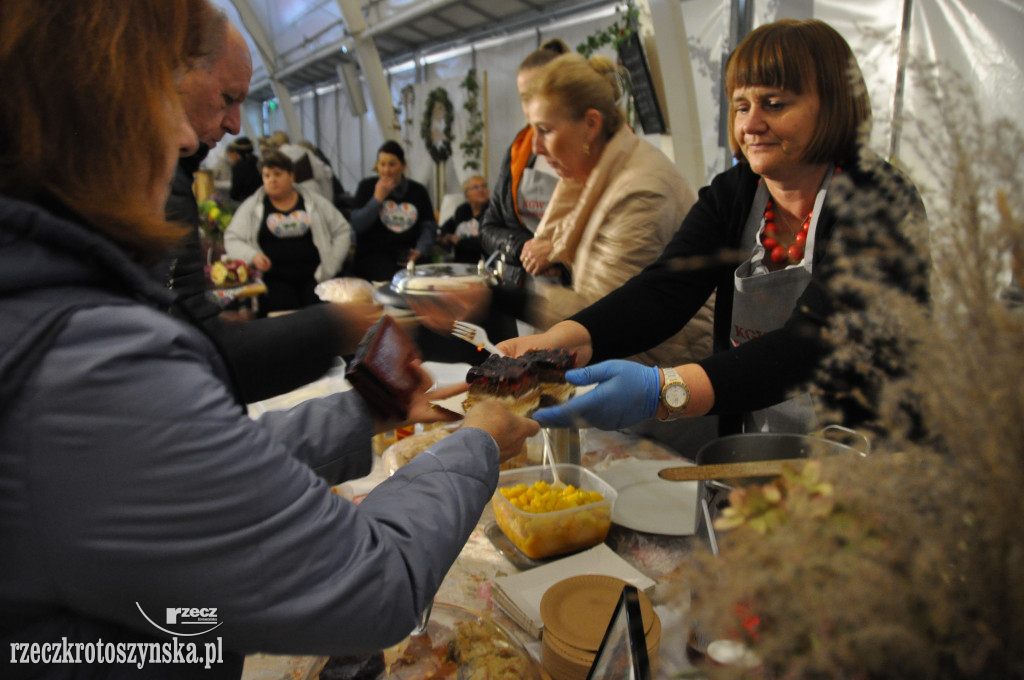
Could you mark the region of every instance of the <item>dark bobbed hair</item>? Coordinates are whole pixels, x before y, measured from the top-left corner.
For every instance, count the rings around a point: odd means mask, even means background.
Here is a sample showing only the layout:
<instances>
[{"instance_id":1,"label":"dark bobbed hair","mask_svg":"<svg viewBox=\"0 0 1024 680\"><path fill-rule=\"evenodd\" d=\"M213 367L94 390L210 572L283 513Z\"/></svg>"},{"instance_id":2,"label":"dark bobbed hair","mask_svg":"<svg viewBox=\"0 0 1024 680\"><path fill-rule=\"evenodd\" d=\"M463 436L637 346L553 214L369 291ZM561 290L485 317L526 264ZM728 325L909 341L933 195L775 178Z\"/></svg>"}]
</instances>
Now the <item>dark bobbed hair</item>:
<instances>
[{"instance_id":1,"label":"dark bobbed hair","mask_svg":"<svg viewBox=\"0 0 1024 680\"><path fill-rule=\"evenodd\" d=\"M35 203L56 199L82 217L93 230L103 233L129 251L155 261L182 236L182 226L169 224L154 211L152 200L162 183L169 158L167 139L176 132L170 104L178 105L177 78L206 54L223 17L204 0L91 0L87 2L44 2L40 0L3 0L0 4L0 71L3 75L4 95L0 100L0 194Z\"/></svg>"},{"instance_id":2,"label":"dark bobbed hair","mask_svg":"<svg viewBox=\"0 0 1024 680\"><path fill-rule=\"evenodd\" d=\"M566 43L560 39L554 38L545 42L537 49L525 57L517 69L517 74L523 71L541 67L561 55L569 53L570 49Z\"/></svg>"},{"instance_id":3,"label":"dark bobbed hair","mask_svg":"<svg viewBox=\"0 0 1024 680\"><path fill-rule=\"evenodd\" d=\"M751 86L773 87L802 94L809 91L817 92L820 99L818 123L802 160L811 163L848 163L856 160L858 150L869 131L871 116L870 100L857 60L845 39L831 26L819 20L782 19L759 27L747 35L728 59L725 74L725 90L730 99L728 129L730 146L736 159L746 160L734 137L735 106L731 100L736 88Z\"/></svg>"},{"instance_id":4,"label":"dark bobbed hair","mask_svg":"<svg viewBox=\"0 0 1024 680\"><path fill-rule=\"evenodd\" d=\"M570 120L577 121L582 120L589 109L596 109L602 116L602 133L606 140L611 138L625 122L625 115L618 103L622 94L619 82L619 69L611 59L603 55L594 55L589 60L576 52L558 56L540 69L533 78L524 96L526 101L538 96L546 97L559 108Z\"/></svg>"},{"instance_id":5,"label":"dark bobbed hair","mask_svg":"<svg viewBox=\"0 0 1024 680\"><path fill-rule=\"evenodd\" d=\"M290 157L280 151L274 150L266 153L261 159L258 165L261 173L263 169L270 168L280 169L290 174L294 174L294 164Z\"/></svg>"},{"instance_id":6,"label":"dark bobbed hair","mask_svg":"<svg viewBox=\"0 0 1024 680\"><path fill-rule=\"evenodd\" d=\"M403 165L406 163L405 154L404 150L398 142L393 140L386 140L379 148L377 154L379 158L380 153L387 153L396 156Z\"/></svg>"},{"instance_id":7,"label":"dark bobbed hair","mask_svg":"<svg viewBox=\"0 0 1024 680\"><path fill-rule=\"evenodd\" d=\"M231 141L228 147L228 150L237 153L242 156L246 157L254 153L254 146L252 140L244 136L240 136Z\"/></svg>"}]
</instances>

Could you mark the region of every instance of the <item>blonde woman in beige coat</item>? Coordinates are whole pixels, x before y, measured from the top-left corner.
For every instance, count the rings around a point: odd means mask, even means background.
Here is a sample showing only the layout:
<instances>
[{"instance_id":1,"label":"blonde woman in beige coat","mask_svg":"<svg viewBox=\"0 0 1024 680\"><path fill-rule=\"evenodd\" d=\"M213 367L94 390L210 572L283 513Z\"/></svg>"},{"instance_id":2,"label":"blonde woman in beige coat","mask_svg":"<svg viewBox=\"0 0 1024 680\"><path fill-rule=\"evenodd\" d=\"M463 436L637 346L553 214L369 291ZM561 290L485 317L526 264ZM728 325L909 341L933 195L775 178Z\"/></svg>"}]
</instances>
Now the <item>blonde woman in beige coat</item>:
<instances>
[{"instance_id":1,"label":"blonde woman in beige coat","mask_svg":"<svg viewBox=\"0 0 1024 680\"><path fill-rule=\"evenodd\" d=\"M621 96L615 67L609 58L599 55L587 60L575 53L559 56L539 71L524 96L526 111L534 132L533 153L544 156L561 177L534 237L523 246L523 263L528 272L539 277L560 263L572 273L572 288L538 282L542 299L532 306L530 322L544 330L616 289L659 256L696 200L694 189L661 151L632 133L617 102ZM712 298L685 328L665 342L635 358L652 366L671 361L701 359L711 354Z\"/></svg>"}]
</instances>

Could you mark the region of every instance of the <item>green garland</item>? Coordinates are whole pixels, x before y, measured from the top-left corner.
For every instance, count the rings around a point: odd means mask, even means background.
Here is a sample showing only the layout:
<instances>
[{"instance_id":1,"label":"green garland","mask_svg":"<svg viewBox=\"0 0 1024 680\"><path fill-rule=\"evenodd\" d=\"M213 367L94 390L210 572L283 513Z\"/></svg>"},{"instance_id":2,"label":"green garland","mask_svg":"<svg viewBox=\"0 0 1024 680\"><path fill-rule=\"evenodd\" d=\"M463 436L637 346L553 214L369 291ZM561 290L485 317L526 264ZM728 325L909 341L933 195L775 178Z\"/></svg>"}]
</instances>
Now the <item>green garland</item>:
<instances>
[{"instance_id":1,"label":"green garland","mask_svg":"<svg viewBox=\"0 0 1024 680\"><path fill-rule=\"evenodd\" d=\"M421 136L432 159L439 164L446 161L452 154L452 126L454 118L454 108L444 88L437 88L430 92L426 102L424 115L421 125ZM441 103L444 107L444 125L441 143L435 144L432 138L433 109L436 103Z\"/></svg>"},{"instance_id":2,"label":"green garland","mask_svg":"<svg viewBox=\"0 0 1024 680\"><path fill-rule=\"evenodd\" d=\"M636 31L639 25L639 10L635 4L634 0L626 0L616 7L616 19L609 27L599 30L587 37L586 41L577 45L576 51L589 59L597 50L607 45L611 45L613 49L617 49L623 43Z\"/></svg>"},{"instance_id":3,"label":"green garland","mask_svg":"<svg viewBox=\"0 0 1024 680\"><path fill-rule=\"evenodd\" d=\"M467 97L463 107L468 114L466 137L460 144L460 148L467 155L462 169L478 171L481 165L480 159L483 146L483 132L484 128L483 119L479 106L479 100L480 86L476 76L476 68L469 70L467 77L459 84L467 91Z\"/></svg>"}]
</instances>

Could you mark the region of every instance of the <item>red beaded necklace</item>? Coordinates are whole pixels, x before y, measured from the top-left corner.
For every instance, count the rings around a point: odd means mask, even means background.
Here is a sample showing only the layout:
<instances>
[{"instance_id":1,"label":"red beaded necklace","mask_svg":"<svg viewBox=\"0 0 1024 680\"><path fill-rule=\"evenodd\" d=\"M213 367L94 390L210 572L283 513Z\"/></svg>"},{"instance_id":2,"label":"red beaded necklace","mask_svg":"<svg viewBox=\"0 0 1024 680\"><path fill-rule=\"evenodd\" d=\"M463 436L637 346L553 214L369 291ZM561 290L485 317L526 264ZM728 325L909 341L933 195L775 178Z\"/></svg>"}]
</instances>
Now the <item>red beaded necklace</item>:
<instances>
[{"instance_id":1,"label":"red beaded necklace","mask_svg":"<svg viewBox=\"0 0 1024 680\"><path fill-rule=\"evenodd\" d=\"M800 229L795 235L794 242L788 249L782 246L777 238L778 230L774 222L775 217L773 201L769 199L766 204L764 215L765 224L762 233L762 243L772 262L779 264L786 262L790 264L796 264L803 260L805 246L813 212L809 212Z\"/></svg>"},{"instance_id":2,"label":"red beaded necklace","mask_svg":"<svg viewBox=\"0 0 1024 680\"><path fill-rule=\"evenodd\" d=\"M778 236L778 230L774 222L775 214L773 209L774 205L772 200L769 196L764 213L764 227L761 237L762 244L771 261L776 264L787 262L792 265L803 261L806 242L813 213L811 210L803 222L802 227L795 235L793 244L786 248L779 243ZM833 168L835 173L841 172L841 167L837 165ZM762 181L760 177L758 183Z\"/></svg>"}]
</instances>

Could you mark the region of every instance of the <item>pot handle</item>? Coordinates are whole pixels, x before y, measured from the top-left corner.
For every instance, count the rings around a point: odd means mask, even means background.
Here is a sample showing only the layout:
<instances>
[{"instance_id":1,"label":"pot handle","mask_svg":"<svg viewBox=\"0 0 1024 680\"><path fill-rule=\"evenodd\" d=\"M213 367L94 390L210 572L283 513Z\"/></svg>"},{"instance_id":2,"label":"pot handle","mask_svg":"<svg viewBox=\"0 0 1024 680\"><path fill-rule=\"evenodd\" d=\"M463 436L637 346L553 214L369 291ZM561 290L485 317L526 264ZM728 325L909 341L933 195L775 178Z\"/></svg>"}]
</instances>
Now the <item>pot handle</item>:
<instances>
[{"instance_id":1,"label":"pot handle","mask_svg":"<svg viewBox=\"0 0 1024 680\"><path fill-rule=\"evenodd\" d=\"M500 258L501 252L497 250L488 257L486 261L481 260L478 264L478 270L481 275L489 276L493 276L499 283L503 283L504 273L504 261Z\"/></svg>"},{"instance_id":2,"label":"pot handle","mask_svg":"<svg viewBox=\"0 0 1024 680\"><path fill-rule=\"evenodd\" d=\"M840 432L848 438L853 438L861 441L863 446L859 447L850 445L857 450L863 456L868 456L871 452L871 440L865 435L857 431L847 427L833 424L825 426L821 431L821 436L826 439L837 440L826 436L830 432Z\"/></svg>"}]
</instances>

